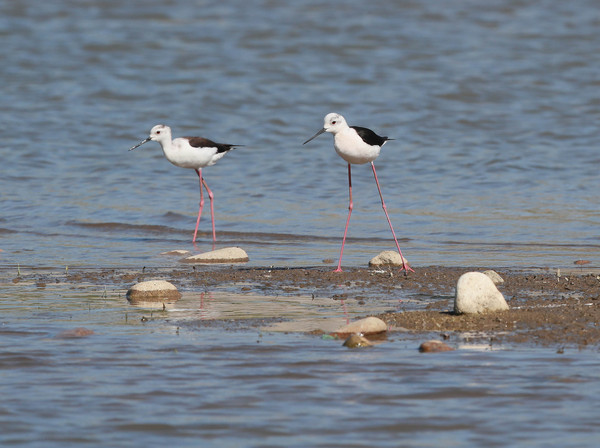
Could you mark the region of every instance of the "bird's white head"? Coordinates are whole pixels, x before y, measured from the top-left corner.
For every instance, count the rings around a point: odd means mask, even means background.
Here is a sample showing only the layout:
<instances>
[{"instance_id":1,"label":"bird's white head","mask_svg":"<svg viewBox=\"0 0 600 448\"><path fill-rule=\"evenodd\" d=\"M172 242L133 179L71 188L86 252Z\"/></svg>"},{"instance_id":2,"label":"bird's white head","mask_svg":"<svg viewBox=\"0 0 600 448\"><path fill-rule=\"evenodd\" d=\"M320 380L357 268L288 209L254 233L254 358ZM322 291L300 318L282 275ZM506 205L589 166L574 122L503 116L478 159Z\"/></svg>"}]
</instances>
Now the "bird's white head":
<instances>
[{"instance_id":1,"label":"bird's white head","mask_svg":"<svg viewBox=\"0 0 600 448\"><path fill-rule=\"evenodd\" d=\"M349 128L343 116L337 113L330 113L324 117L324 127L313 136L304 143L305 144L309 142L318 136L325 132L329 132L334 134L334 135L346 128Z\"/></svg>"},{"instance_id":2,"label":"bird's white head","mask_svg":"<svg viewBox=\"0 0 600 448\"><path fill-rule=\"evenodd\" d=\"M149 137L143 140L139 143L131 148L130 147L130 151L133 150L149 141L158 141L156 142L170 141L171 137L171 131L170 127L160 124L155 126L151 129Z\"/></svg>"},{"instance_id":3,"label":"bird's white head","mask_svg":"<svg viewBox=\"0 0 600 448\"><path fill-rule=\"evenodd\" d=\"M149 138L153 141L159 141L167 139L171 139L171 127L164 125L161 124L154 126L151 130Z\"/></svg>"},{"instance_id":4,"label":"bird's white head","mask_svg":"<svg viewBox=\"0 0 600 448\"><path fill-rule=\"evenodd\" d=\"M335 134L348 126L344 117L337 113L330 113L324 117L324 128L325 132L329 132Z\"/></svg>"}]
</instances>

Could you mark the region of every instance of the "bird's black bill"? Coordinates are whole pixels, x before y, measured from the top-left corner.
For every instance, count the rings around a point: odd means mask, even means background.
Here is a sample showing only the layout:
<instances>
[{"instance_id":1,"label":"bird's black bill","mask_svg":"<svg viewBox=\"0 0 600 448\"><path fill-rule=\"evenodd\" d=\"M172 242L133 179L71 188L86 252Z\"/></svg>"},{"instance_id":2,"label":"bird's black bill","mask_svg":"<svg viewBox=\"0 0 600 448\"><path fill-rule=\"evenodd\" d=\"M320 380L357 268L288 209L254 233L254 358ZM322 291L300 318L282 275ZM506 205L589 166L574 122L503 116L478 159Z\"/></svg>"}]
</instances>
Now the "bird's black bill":
<instances>
[{"instance_id":1,"label":"bird's black bill","mask_svg":"<svg viewBox=\"0 0 600 448\"><path fill-rule=\"evenodd\" d=\"M151 140L150 136L136 145L130 148L129 151L133 150L137 148L142 145Z\"/></svg>"},{"instance_id":2,"label":"bird's black bill","mask_svg":"<svg viewBox=\"0 0 600 448\"><path fill-rule=\"evenodd\" d=\"M308 143L309 142L317 137L323 133L326 132L326 129L324 128L319 131L312 137L303 143L304 144Z\"/></svg>"}]
</instances>

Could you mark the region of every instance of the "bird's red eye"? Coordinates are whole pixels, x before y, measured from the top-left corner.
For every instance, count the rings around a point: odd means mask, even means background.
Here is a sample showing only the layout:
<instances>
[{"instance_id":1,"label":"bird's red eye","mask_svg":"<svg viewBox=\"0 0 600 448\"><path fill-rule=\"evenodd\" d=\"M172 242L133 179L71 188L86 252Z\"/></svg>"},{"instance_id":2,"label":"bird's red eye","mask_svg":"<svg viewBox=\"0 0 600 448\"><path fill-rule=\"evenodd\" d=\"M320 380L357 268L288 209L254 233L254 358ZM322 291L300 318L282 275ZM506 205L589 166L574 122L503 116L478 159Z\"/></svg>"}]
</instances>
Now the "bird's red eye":
<instances>
[{"instance_id":1,"label":"bird's red eye","mask_svg":"<svg viewBox=\"0 0 600 448\"><path fill-rule=\"evenodd\" d=\"M334 125L338 122L334 120L335 121L332 121L333 126Z\"/></svg>"},{"instance_id":2,"label":"bird's red eye","mask_svg":"<svg viewBox=\"0 0 600 448\"><path fill-rule=\"evenodd\" d=\"M156 131L157 134L160 134L162 132L160 131Z\"/></svg>"}]
</instances>

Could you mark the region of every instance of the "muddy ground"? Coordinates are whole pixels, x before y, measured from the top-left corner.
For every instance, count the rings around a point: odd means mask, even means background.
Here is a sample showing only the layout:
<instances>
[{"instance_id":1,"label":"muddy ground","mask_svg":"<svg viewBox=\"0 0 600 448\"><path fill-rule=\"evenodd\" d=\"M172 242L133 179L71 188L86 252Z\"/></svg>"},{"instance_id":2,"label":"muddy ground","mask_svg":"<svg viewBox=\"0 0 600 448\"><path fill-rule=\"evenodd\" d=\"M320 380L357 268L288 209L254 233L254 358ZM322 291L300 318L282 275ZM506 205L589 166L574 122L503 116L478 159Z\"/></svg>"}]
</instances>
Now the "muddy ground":
<instances>
[{"instance_id":1,"label":"muddy ground","mask_svg":"<svg viewBox=\"0 0 600 448\"><path fill-rule=\"evenodd\" d=\"M528 343L556 346L600 347L600 269L562 269L562 274L555 269L533 269L523 270L495 269L505 281L498 286L510 305L510 310L482 315L456 315L452 314L455 285L461 274L470 271L483 271L489 268L419 267L406 276L396 268L373 269L359 268L348 269L341 273L335 273L328 267L286 268L246 268L242 266L219 267L198 265L172 268L148 269L144 268L136 272L114 269L73 269L67 274L60 276L60 281L118 285L126 290L136 282L153 279L162 279L172 282L181 290L200 291L225 288L237 293L248 291L265 295L303 294L364 302L367 316L369 299L379 297L399 297L399 310L377 316L391 325L439 339L478 341L493 343ZM47 281L58 281L57 277L33 273L34 280L41 284Z\"/></svg>"}]
</instances>

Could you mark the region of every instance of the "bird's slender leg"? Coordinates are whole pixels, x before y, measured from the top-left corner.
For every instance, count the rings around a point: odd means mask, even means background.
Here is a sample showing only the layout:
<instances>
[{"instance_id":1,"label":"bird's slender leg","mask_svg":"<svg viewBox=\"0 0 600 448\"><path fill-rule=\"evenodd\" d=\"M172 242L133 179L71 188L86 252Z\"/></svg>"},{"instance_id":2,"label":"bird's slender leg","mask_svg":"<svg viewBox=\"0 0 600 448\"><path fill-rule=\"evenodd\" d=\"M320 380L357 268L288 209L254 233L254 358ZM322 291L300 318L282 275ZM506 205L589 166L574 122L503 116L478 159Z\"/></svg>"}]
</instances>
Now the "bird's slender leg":
<instances>
[{"instance_id":1,"label":"bird's slender leg","mask_svg":"<svg viewBox=\"0 0 600 448\"><path fill-rule=\"evenodd\" d=\"M349 208L348 206L349 211L346 224L342 243L339 260L337 269L334 270L334 272L342 272L341 266L344 247L348 228L351 215L353 208L352 194L351 175L351 165L349 162L348 167L348 172L349 194Z\"/></svg>"},{"instance_id":2,"label":"bird's slender leg","mask_svg":"<svg viewBox=\"0 0 600 448\"><path fill-rule=\"evenodd\" d=\"M213 202L214 196L212 192L209 188L205 180L202 177L202 182L204 185L208 194L210 200L211 220L212 226L213 246L213 250L214 250L216 242L215 224L214 211Z\"/></svg>"},{"instance_id":3,"label":"bird's slender leg","mask_svg":"<svg viewBox=\"0 0 600 448\"><path fill-rule=\"evenodd\" d=\"M200 194L200 199L199 210L196 225L194 234L193 239L193 243L195 244L198 228L203 208L204 204L203 185L203 181L201 169L197 169L195 170L199 178Z\"/></svg>"},{"instance_id":4,"label":"bird's slender leg","mask_svg":"<svg viewBox=\"0 0 600 448\"><path fill-rule=\"evenodd\" d=\"M402 260L402 268L407 274L409 270L413 272L415 271L406 264L403 256L392 225L391 221L388 214L387 209L382 194L379 182L377 176L374 164L372 161L371 163L374 176L382 203L382 207L384 211L398 250Z\"/></svg>"}]
</instances>

